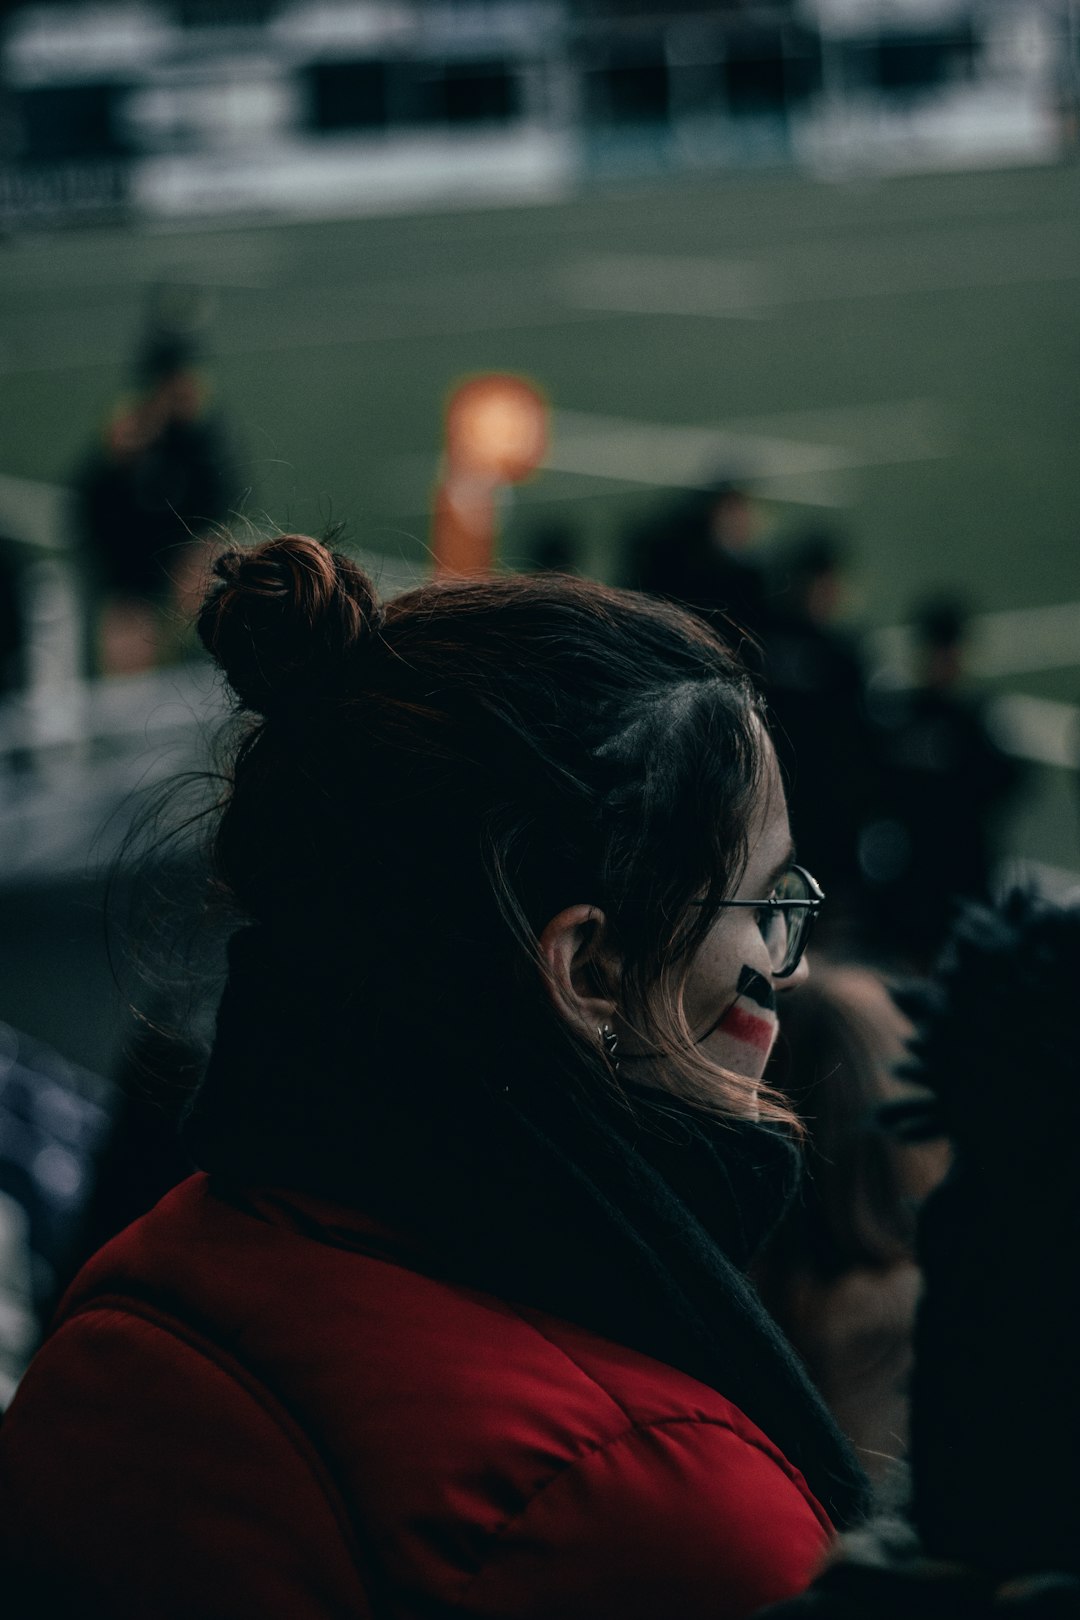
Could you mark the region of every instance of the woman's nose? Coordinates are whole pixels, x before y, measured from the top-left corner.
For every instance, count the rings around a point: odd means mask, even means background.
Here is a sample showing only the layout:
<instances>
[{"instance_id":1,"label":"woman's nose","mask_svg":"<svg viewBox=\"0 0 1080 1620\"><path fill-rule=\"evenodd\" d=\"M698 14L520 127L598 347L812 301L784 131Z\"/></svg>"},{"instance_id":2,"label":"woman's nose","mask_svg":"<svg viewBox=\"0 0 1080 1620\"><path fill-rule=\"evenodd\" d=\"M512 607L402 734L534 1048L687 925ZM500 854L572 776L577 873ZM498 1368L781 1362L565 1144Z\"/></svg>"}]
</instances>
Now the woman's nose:
<instances>
[{"instance_id":1,"label":"woman's nose","mask_svg":"<svg viewBox=\"0 0 1080 1620\"><path fill-rule=\"evenodd\" d=\"M809 964L807 955L803 955L793 974L780 978L774 976L772 980L774 990L782 992L794 989L806 981L809 975Z\"/></svg>"}]
</instances>

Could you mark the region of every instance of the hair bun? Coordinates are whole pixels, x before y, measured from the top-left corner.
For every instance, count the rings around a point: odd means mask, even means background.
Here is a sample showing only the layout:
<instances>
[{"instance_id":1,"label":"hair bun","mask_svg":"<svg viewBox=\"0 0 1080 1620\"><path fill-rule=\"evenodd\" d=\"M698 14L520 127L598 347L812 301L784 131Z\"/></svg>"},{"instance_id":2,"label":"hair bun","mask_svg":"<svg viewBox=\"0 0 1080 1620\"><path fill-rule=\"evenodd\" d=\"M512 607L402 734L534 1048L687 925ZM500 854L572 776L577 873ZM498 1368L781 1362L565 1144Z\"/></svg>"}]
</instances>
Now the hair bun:
<instances>
[{"instance_id":1,"label":"hair bun","mask_svg":"<svg viewBox=\"0 0 1080 1620\"><path fill-rule=\"evenodd\" d=\"M212 570L216 579L204 601L196 624L201 641L223 671L243 707L266 717L297 701L344 692L350 656L379 629L383 618L374 587L366 573L348 558L307 536L286 535L245 550L232 549L217 557Z\"/></svg>"}]
</instances>

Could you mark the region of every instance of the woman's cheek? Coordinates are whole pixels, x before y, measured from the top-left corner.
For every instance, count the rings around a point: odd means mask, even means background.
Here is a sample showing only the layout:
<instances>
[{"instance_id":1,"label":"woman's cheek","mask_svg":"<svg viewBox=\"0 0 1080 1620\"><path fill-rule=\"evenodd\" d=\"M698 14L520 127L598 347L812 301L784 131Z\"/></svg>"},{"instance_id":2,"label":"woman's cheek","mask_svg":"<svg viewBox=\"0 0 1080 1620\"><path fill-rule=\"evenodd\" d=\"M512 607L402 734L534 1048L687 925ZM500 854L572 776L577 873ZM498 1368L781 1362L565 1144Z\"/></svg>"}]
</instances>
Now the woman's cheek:
<instances>
[{"instance_id":1,"label":"woman's cheek","mask_svg":"<svg viewBox=\"0 0 1080 1620\"><path fill-rule=\"evenodd\" d=\"M735 1048L734 1054L723 1058L725 1065L756 1077L763 1073L778 1030L775 993L770 981L750 964L743 964L738 977L735 996L711 1029L707 1038L714 1042L718 1050L721 1041L725 1048Z\"/></svg>"}]
</instances>

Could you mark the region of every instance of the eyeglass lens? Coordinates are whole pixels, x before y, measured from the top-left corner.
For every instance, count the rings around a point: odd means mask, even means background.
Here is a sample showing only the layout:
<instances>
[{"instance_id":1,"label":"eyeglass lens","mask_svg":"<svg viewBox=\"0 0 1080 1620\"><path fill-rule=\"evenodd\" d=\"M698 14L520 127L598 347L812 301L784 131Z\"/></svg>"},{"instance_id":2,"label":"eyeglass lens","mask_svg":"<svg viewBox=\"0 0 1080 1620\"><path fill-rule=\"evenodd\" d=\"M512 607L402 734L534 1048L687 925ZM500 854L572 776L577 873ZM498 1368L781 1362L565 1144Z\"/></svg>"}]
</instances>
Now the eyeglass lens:
<instances>
[{"instance_id":1,"label":"eyeglass lens","mask_svg":"<svg viewBox=\"0 0 1080 1620\"><path fill-rule=\"evenodd\" d=\"M763 920L763 932L774 970L779 975L791 970L798 961L802 951L804 939L810 924L812 913L809 906L796 908L770 910ZM774 893L776 900L793 901L811 900L809 888L800 872L790 868L777 883Z\"/></svg>"},{"instance_id":2,"label":"eyeglass lens","mask_svg":"<svg viewBox=\"0 0 1080 1620\"><path fill-rule=\"evenodd\" d=\"M799 912L793 915L786 911L769 908L759 913L759 926L767 947L773 971L779 973L787 966L792 955L792 943L798 929Z\"/></svg>"}]
</instances>

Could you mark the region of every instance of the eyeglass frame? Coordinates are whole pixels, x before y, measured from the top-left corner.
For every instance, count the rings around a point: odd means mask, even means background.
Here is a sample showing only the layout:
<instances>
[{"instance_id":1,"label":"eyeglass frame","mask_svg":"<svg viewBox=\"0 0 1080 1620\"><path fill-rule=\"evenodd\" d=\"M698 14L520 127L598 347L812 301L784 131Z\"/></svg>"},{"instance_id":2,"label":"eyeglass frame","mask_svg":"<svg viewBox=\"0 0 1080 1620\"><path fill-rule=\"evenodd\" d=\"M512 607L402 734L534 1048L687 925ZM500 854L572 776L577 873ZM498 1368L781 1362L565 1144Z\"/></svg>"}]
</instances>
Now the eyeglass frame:
<instances>
[{"instance_id":1,"label":"eyeglass frame","mask_svg":"<svg viewBox=\"0 0 1080 1620\"><path fill-rule=\"evenodd\" d=\"M809 891L809 899L782 900L774 898L762 900L723 900L715 903L717 909L737 908L768 909L775 911L799 909L808 913L798 945L798 951L792 963L772 971L772 977L782 979L790 977L796 972L804 956L814 923L826 898L825 894L819 883L804 867L793 862L784 868L784 873L795 871L806 884ZM709 904L704 900L693 902L698 906Z\"/></svg>"}]
</instances>

